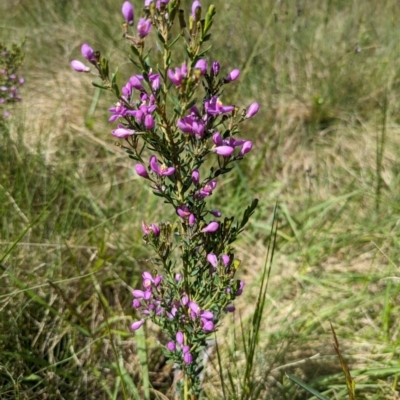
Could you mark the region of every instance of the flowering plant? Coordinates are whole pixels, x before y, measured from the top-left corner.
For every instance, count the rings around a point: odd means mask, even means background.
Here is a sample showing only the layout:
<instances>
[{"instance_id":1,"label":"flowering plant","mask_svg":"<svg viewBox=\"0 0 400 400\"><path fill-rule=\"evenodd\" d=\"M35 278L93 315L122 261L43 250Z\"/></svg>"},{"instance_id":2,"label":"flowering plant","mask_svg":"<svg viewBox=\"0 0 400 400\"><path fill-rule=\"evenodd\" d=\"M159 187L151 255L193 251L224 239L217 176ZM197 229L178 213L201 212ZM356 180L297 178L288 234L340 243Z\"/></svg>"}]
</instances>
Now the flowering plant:
<instances>
[{"instance_id":1,"label":"flowering plant","mask_svg":"<svg viewBox=\"0 0 400 400\"><path fill-rule=\"evenodd\" d=\"M210 32L216 11L212 4L204 14L199 0L193 2L188 20L180 8L180 0L146 0L142 15L137 24L136 31L131 32L135 16L133 5L127 0L122 7L124 34L132 52L130 59L137 71L124 85L117 84L117 73L109 75L109 62L86 43L81 47L82 55L97 71L102 81L93 85L114 92L118 101L109 110L111 114L110 121L118 123L111 135L124 140L122 145L131 159L136 161L135 169L138 175L149 182L155 194L173 207L176 213L176 222L142 223L144 241L155 250L154 270L143 272L143 288L133 291L133 307L142 317L130 327L135 331L148 319L157 324L169 339L164 350L166 357L182 371L184 396L198 396L201 390L202 353L207 346L207 341L216 330L224 314L234 310L233 301L242 294L244 282L234 278L241 261L236 259L231 245L242 231L257 206L256 198L238 221L233 217L222 218L221 211L207 207L207 197L213 195L219 180L232 169L234 162L242 160L252 149L252 142L238 137L240 125L259 111L259 105L255 102L242 111L233 105L224 105L220 99L223 87L239 78L240 72L237 68L222 76L219 61L208 62L208 50L202 47L212 37ZM155 30L160 57L151 58L151 40L148 35ZM91 68L77 59L70 63L77 72L89 72ZM179 59L179 43L183 44L185 56Z\"/></svg>"},{"instance_id":2,"label":"flowering plant","mask_svg":"<svg viewBox=\"0 0 400 400\"><path fill-rule=\"evenodd\" d=\"M10 117L10 112L6 109L6 105L16 102L21 101L21 97L19 93L19 87L24 84L24 78L18 76L17 71L23 62L24 56L22 49L24 42L20 44L13 44L10 49L0 42L0 110L2 110L2 114L0 114L0 119Z\"/></svg>"}]
</instances>

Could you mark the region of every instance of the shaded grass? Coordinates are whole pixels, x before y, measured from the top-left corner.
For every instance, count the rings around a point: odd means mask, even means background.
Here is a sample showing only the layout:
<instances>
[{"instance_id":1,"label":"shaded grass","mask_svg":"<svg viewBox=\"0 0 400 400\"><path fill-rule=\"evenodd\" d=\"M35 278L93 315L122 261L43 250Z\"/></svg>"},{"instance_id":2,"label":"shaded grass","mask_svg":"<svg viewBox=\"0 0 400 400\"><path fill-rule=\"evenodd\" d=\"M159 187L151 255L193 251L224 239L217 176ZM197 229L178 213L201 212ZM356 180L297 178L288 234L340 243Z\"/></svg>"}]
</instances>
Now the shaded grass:
<instances>
[{"instance_id":1,"label":"shaded grass","mask_svg":"<svg viewBox=\"0 0 400 400\"><path fill-rule=\"evenodd\" d=\"M236 247L243 261L241 273L247 284L247 296L239 303L234 322L226 321L225 326L250 323L272 220L272 205L279 200L277 249L256 356L254 381L265 385L256 398L304 399L309 397L285 377L286 372L296 375L330 398L346 398L345 383L332 344L329 322L333 324L356 385L357 399L389 399L398 397L399 293L398 277L399 243L399 82L399 10L395 1L382 1L377 8L370 2L327 0L316 6L314 2L216 2L219 13L213 46L224 71L238 66L242 71L241 82L225 91L224 102L245 106L258 99L264 111L248 124L248 131L242 134L255 140L255 149L246 162L237 167L229 180L220 183L211 203L228 215L237 215L254 196L262 203ZM93 124L85 127L95 93L87 79L68 70L68 61L79 56L80 43L86 41L121 64L125 50L121 38L119 6L110 0L94 6L88 2L34 0L27 2L10 2L0 5L10 18L2 22L0 37L18 41L27 34L25 73L27 80L23 108L8 132L3 132L0 155L0 252L4 251L41 212L45 213L3 262L0 292L0 388L1 398L114 398L123 398L120 364L128 373L141 396L143 392L136 345L129 332L131 287L137 287L141 271L152 268L149 250L141 244L140 221L153 222L170 217L132 171L132 164L110 139L105 110L114 99L102 93L93 113ZM159 337L154 327L148 327L147 359L150 381L155 388L166 393L171 383L170 372L154 343ZM244 355L238 328L235 333L219 334L223 365L240 374ZM210 363L206 392L209 398L219 398L219 382ZM123 65L122 74L130 74L129 66ZM135 392L126 385L128 399ZM232 371L233 382L240 381Z\"/></svg>"}]
</instances>

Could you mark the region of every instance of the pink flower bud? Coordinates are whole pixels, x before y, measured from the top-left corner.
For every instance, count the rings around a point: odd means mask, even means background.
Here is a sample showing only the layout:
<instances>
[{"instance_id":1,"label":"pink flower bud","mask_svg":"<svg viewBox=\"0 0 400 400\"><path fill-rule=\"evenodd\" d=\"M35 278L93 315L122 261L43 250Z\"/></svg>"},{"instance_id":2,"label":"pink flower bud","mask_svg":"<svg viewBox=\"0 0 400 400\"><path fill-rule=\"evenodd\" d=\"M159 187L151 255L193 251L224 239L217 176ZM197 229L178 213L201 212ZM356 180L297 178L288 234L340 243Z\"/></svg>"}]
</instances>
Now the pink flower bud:
<instances>
[{"instance_id":1,"label":"pink flower bud","mask_svg":"<svg viewBox=\"0 0 400 400\"><path fill-rule=\"evenodd\" d=\"M176 334L176 342L181 346L183 345L184 341L184 336L182 332L180 331L179 330Z\"/></svg>"},{"instance_id":2,"label":"pink flower bud","mask_svg":"<svg viewBox=\"0 0 400 400\"><path fill-rule=\"evenodd\" d=\"M131 329L134 330L138 330L144 323L144 319L140 320L136 322L135 322L131 325Z\"/></svg>"},{"instance_id":3,"label":"pink flower bud","mask_svg":"<svg viewBox=\"0 0 400 400\"><path fill-rule=\"evenodd\" d=\"M95 61L95 58L93 49L87 44L83 44L81 48L81 52L84 58L85 57L88 61L92 62Z\"/></svg>"},{"instance_id":4,"label":"pink flower bud","mask_svg":"<svg viewBox=\"0 0 400 400\"><path fill-rule=\"evenodd\" d=\"M212 253L211 253L207 255L207 259L210 264L215 268L216 268L218 264L218 260L216 255Z\"/></svg>"},{"instance_id":5,"label":"pink flower bud","mask_svg":"<svg viewBox=\"0 0 400 400\"><path fill-rule=\"evenodd\" d=\"M228 157L232 155L234 151L234 148L230 146L228 146L222 145L224 146L219 146L212 149L212 151L219 155L226 157Z\"/></svg>"},{"instance_id":6,"label":"pink flower bud","mask_svg":"<svg viewBox=\"0 0 400 400\"><path fill-rule=\"evenodd\" d=\"M118 138L125 139L134 134L135 134L135 131L130 129L122 128L118 128L114 130L112 130L112 135Z\"/></svg>"},{"instance_id":7,"label":"pink flower bud","mask_svg":"<svg viewBox=\"0 0 400 400\"><path fill-rule=\"evenodd\" d=\"M239 76L240 75L240 71L241 70L235 69L231 71L226 78L226 81L229 82L235 81Z\"/></svg>"},{"instance_id":8,"label":"pink flower bud","mask_svg":"<svg viewBox=\"0 0 400 400\"><path fill-rule=\"evenodd\" d=\"M142 38L146 37L149 33L151 29L151 20L148 20L144 18L141 18L139 21L137 29L138 31L139 37Z\"/></svg>"},{"instance_id":9,"label":"pink flower bud","mask_svg":"<svg viewBox=\"0 0 400 400\"><path fill-rule=\"evenodd\" d=\"M221 256L222 261L225 267L227 267L229 265L230 261L230 257L226 254L225 254Z\"/></svg>"},{"instance_id":10,"label":"pink flower bud","mask_svg":"<svg viewBox=\"0 0 400 400\"><path fill-rule=\"evenodd\" d=\"M219 210L211 210L210 213L214 216L218 218L220 218L222 214Z\"/></svg>"},{"instance_id":11,"label":"pink flower bud","mask_svg":"<svg viewBox=\"0 0 400 400\"><path fill-rule=\"evenodd\" d=\"M192 176L192 182L197 186L199 183L200 175L198 170L196 169L195 168L192 172L191 178Z\"/></svg>"},{"instance_id":12,"label":"pink flower bud","mask_svg":"<svg viewBox=\"0 0 400 400\"><path fill-rule=\"evenodd\" d=\"M75 71L80 72L89 72L90 70L90 68L86 66L86 65L81 62L77 60L73 60L70 65Z\"/></svg>"},{"instance_id":13,"label":"pink flower bud","mask_svg":"<svg viewBox=\"0 0 400 400\"><path fill-rule=\"evenodd\" d=\"M138 175L142 177L148 179L149 177L146 168L141 164L136 164L135 167L135 169Z\"/></svg>"},{"instance_id":14,"label":"pink flower bud","mask_svg":"<svg viewBox=\"0 0 400 400\"><path fill-rule=\"evenodd\" d=\"M250 118L256 114L259 110L259 105L256 101L249 106L249 107L247 111L246 118Z\"/></svg>"},{"instance_id":15,"label":"pink flower bud","mask_svg":"<svg viewBox=\"0 0 400 400\"><path fill-rule=\"evenodd\" d=\"M194 214L190 214L190 215L188 219L189 226L191 226L195 225L196 221L195 215Z\"/></svg>"},{"instance_id":16,"label":"pink flower bud","mask_svg":"<svg viewBox=\"0 0 400 400\"><path fill-rule=\"evenodd\" d=\"M197 0L195 0L192 5L191 12L192 10L192 17L194 21L199 21L201 16L201 3Z\"/></svg>"},{"instance_id":17,"label":"pink flower bud","mask_svg":"<svg viewBox=\"0 0 400 400\"><path fill-rule=\"evenodd\" d=\"M253 146L252 142L250 141L246 141L243 145L241 151L240 150L240 155L244 155L249 152L250 152Z\"/></svg>"},{"instance_id":18,"label":"pink flower bud","mask_svg":"<svg viewBox=\"0 0 400 400\"><path fill-rule=\"evenodd\" d=\"M135 298L143 298L144 296L144 292L140 290L133 290L132 293Z\"/></svg>"},{"instance_id":19,"label":"pink flower bud","mask_svg":"<svg viewBox=\"0 0 400 400\"><path fill-rule=\"evenodd\" d=\"M219 226L219 223L213 221L204 228L203 228L201 232L206 233L212 233L218 230Z\"/></svg>"},{"instance_id":20,"label":"pink flower bud","mask_svg":"<svg viewBox=\"0 0 400 400\"><path fill-rule=\"evenodd\" d=\"M122 14L126 21L129 25L132 25L134 20L134 9L132 5L129 1L125 1L123 4L122 9Z\"/></svg>"},{"instance_id":21,"label":"pink flower bud","mask_svg":"<svg viewBox=\"0 0 400 400\"><path fill-rule=\"evenodd\" d=\"M184 306L188 304L189 300L188 296L187 295L183 295L181 299L181 304Z\"/></svg>"},{"instance_id":22,"label":"pink flower bud","mask_svg":"<svg viewBox=\"0 0 400 400\"><path fill-rule=\"evenodd\" d=\"M203 320L202 318L202 327L205 332L209 332L214 330L214 323L212 321L205 319Z\"/></svg>"},{"instance_id":23,"label":"pink flower bud","mask_svg":"<svg viewBox=\"0 0 400 400\"><path fill-rule=\"evenodd\" d=\"M199 306L196 302L190 301L188 307L189 305L189 309L193 311L196 315L199 315L200 311L200 307Z\"/></svg>"},{"instance_id":24,"label":"pink flower bud","mask_svg":"<svg viewBox=\"0 0 400 400\"><path fill-rule=\"evenodd\" d=\"M184 363L187 364L191 364L193 361L193 357L191 353L190 352L186 352L184 355Z\"/></svg>"},{"instance_id":25,"label":"pink flower bud","mask_svg":"<svg viewBox=\"0 0 400 400\"><path fill-rule=\"evenodd\" d=\"M212 67L211 71L214 76L217 76L219 74L220 68L220 64L216 61L214 61L212 65Z\"/></svg>"},{"instance_id":26,"label":"pink flower bud","mask_svg":"<svg viewBox=\"0 0 400 400\"><path fill-rule=\"evenodd\" d=\"M175 281L178 282L182 279L182 275L180 273L176 273L175 276Z\"/></svg>"},{"instance_id":27,"label":"pink flower bud","mask_svg":"<svg viewBox=\"0 0 400 400\"><path fill-rule=\"evenodd\" d=\"M153 116L151 114L147 114L145 117L144 124L146 129L148 130L152 130L154 128L155 124L155 122Z\"/></svg>"},{"instance_id":28,"label":"pink flower bud","mask_svg":"<svg viewBox=\"0 0 400 400\"><path fill-rule=\"evenodd\" d=\"M174 342L173 341L169 341L171 342L168 342L166 347L167 347L168 350L172 352L176 350L176 346Z\"/></svg>"},{"instance_id":29,"label":"pink flower bud","mask_svg":"<svg viewBox=\"0 0 400 400\"><path fill-rule=\"evenodd\" d=\"M141 304L139 300L138 299L134 299L133 302L133 308L137 309L141 307Z\"/></svg>"},{"instance_id":30,"label":"pink flower bud","mask_svg":"<svg viewBox=\"0 0 400 400\"><path fill-rule=\"evenodd\" d=\"M160 229L157 225L153 224L152 223L150 227L155 237L158 237L160 233Z\"/></svg>"},{"instance_id":31,"label":"pink flower bud","mask_svg":"<svg viewBox=\"0 0 400 400\"><path fill-rule=\"evenodd\" d=\"M207 64L206 60L202 59L201 59L197 61L195 65L195 69L201 70L200 71L201 75L204 75L207 71Z\"/></svg>"}]
</instances>

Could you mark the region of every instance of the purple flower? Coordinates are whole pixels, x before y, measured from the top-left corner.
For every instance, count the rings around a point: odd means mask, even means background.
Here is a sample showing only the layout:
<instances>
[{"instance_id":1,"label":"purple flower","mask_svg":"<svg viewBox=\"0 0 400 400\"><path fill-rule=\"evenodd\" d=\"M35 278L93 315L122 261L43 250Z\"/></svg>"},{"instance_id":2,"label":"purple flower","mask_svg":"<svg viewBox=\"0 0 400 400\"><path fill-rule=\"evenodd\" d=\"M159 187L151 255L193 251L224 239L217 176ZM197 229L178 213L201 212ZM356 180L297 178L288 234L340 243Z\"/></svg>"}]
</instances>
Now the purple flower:
<instances>
[{"instance_id":1,"label":"purple flower","mask_svg":"<svg viewBox=\"0 0 400 400\"><path fill-rule=\"evenodd\" d=\"M144 121L144 125L147 130L152 130L154 128L155 124L155 122L153 116L151 114L147 114L145 117Z\"/></svg>"},{"instance_id":2,"label":"purple flower","mask_svg":"<svg viewBox=\"0 0 400 400\"><path fill-rule=\"evenodd\" d=\"M218 218L220 218L222 214L219 210L211 210L210 213L214 216Z\"/></svg>"},{"instance_id":3,"label":"purple flower","mask_svg":"<svg viewBox=\"0 0 400 400\"><path fill-rule=\"evenodd\" d=\"M181 304L184 306L188 304L189 303L189 299L187 295L183 295L181 299Z\"/></svg>"},{"instance_id":4,"label":"purple flower","mask_svg":"<svg viewBox=\"0 0 400 400\"><path fill-rule=\"evenodd\" d=\"M138 299L134 299L132 304L133 306L133 308L137 309L141 307L141 303Z\"/></svg>"},{"instance_id":5,"label":"purple flower","mask_svg":"<svg viewBox=\"0 0 400 400\"><path fill-rule=\"evenodd\" d=\"M245 117L248 118L250 118L256 114L259 110L259 104L256 102L255 102L251 104L248 109Z\"/></svg>"},{"instance_id":6,"label":"purple flower","mask_svg":"<svg viewBox=\"0 0 400 400\"><path fill-rule=\"evenodd\" d=\"M205 124L203 120L192 112L191 115L185 117L179 120L178 119L177 126L185 133L193 134L199 139L201 139L204 135L205 128Z\"/></svg>"},{"instance_id":7,"label":"purple flower","mask_svg":"<svg viewBox=\"0 0 400 400\"><path fill-rule=\"evenodd\" d=\"M151 20L148 20L144 18L141 18L139 21L137 29L138 29L138 33L140 38L142 38L146 37L149 33L151 29Z\"/></svg>"},{"instance_id":8,"label":"purple flower","mask_svg":"<svg viewBox=\"0 0 400 400\"><path fill-rule=\"evenodd\" d=\"M241 151L240 150L240 155L244 155L251 151L251 150L253 146L252 142L250 141L246 141L243 145Z\"/></svg>"},{"instance_id":9,"label":"purple flower","mask_svg":"<svg viewBox=\"0 0 400 400\"><path fill-rule=\"evenodd\" d=\"M90 70L90 68L86 66L86 65L81 62L77 60L73 60L70 65L75 71L80 72L89 72Z\"/></svg>"},{"instance_id":10,"label":"purple flower","mask_svg":"<svg viewBox=\"0 0 400 400\"><path fill-rule=\"evenodd\" d=\"M122 9L122 14L126 21L129 25L132 25L134 20L134 9L132 5L129 1L125 1L123 4Z\"/></svg>"},{"instance_id":11,"label":"purple flower","mask_svg":"<svg viewBox=\"0 0 400 400\"><path fill-rule=\"evenodd\" d=\"M168 167L163 164L164 165L159 166L158 162L155 156L151 156L150 159L150 167L153 172L160 176L167 176L171 175L175 172L175 168L173 167Z\"/></svg>"},{"instance_id":12,"label":"purple flower","mask_svg":"<svg viewBox=\"0 0 400 400\"><path fill-rule=\"evenodd\" d=\"M214 221L210 223L207 226L201 230L201 232L206 233L212 233L218 230L220 224Z\"/></svg>"},{"instance_id":13,"label":"purple flower","mask_svg":"<svg viewBox=\"0 0 400 400\"><path fill-rule=\"evenodd\" d=\"M219 74L220 68L220 64L216 61L214 61L212 65L211 72L212 75L217 76Z\"/></svg>"},{"instance_id":14,"label":"purple flower","mask_svg":"<svg viewBox=\"0 0 400 400\"><path fill-rule=\"evenodd\" d=\"M214 325L213 321L206 319L202 318L201 320L202 324L202 328L205 332L209 332L214 330Z\"/></svg>"},{"instance_id":15,"label":"purple flower","mask_svg":"<svg viewBox=\"0 0 400 400\"><path fill-rule=\"evenodd\" d=\"M219 155L226 157L230 156L233 154L234 150L234 148L230 146L220 146L212 149L212 151Z\"/></svg>"},{"instance_id":16,"label":"purple flower","mask_svg":"<svg viewBox=\"0 0 400 400\"><path fill-rule=\"evenodd\" d=\"M201 312L201 318L209 319L209 320L214 318L214 314L210 311L205 310Z\"/></svg>"},{"instance_id":17,"label":"purple flower","mask_svg":"<svg viewBox=\"0 0 400 400\"><path fill-rule=\"evenodd\" d=\"M176 334L176 341L178 344L178 345L182 346L184 342L184 336L182 332L180 331L179 330Z\"/></svg>"},{"instance_id":18,"label":"purple flower","mask_svg":"<svg viewBox=\"0 0 400 400\"><path fill-rule=\"evenodd\" d=\"M149 76L149 80L151 83L152 89L155 91L159 89L161 84L161 80L160 75L161 74L155 73L150 72Z\"/></svg>"},{"instance_id":19,"label":"purple flower","mask_svg":"<svg viewBox=\"0 0 400 400\"><path fill-rule=\"evenodd\" d=\"M168 342L166 347L167 347L168 350L172 352L176 350L176 346L174 342L173 341L169 341L171 342Z\"/></svg>"},{"instance_id":20,"label":"purple flower","mask_svg":"<svg viewBox=\"0 0 400 400\"><path fill-rule=\"evenodd\" d=\"M160 234L160 229L158 225L152 224L151 223L150 227L155 237L158 237ZM158 283L163 279L161 278L163 277L159 276L155 278L154 282L155 286L158 286Z\"/></svg>"},{"instance_id":21,"label":"purple flower","mask_svg":"<svg viewBox=\"0 0 400 400\"><path fill-rule=\"evenodd\" d=\"M238 69L234 69L229 73L225 79L226 82L230 82L234 81L238 78L240 74L240 70Z\"/></svg>"},{"instance_id":22,"label":"purple flower","mask_svg":"<svg viewBox=\"0 0 400 400\"><path fill-rule=\"evenodd\" d=\"M192 172L192 176L191 174L193 184L197 186L199 183L200 175L198 170L196 169L195 168Z\"/></svg>"},{"instance_id":23,"label":"purple flower","mask_svg":"<svg viewBox=\"0 0 400 400\"><path fill-rule=\"evenodd\" d=\"M199 21L201 16L201 5L200 1L196 0L195 0L192 5L191 12L192 10L192 17L194 21Z\"/></svg>"},{"instance_id":24,"label":"purple flower","mask_svg":"<svg viewBox=\"0 0 400 400\"><path fill-rule=\"evenodd\" d=\"M144 178L148 179L149 177L149 176L145 167L141 164L136 164L135 167L135 169L138 175Z\"/></svg>"},{"instance_id":25,"label":"purple flower","mask_svg":"<svg viewBox=\"0 0 400 400\"><path fill-rule=\"evenodd\" d=\"M186 205L183 205L177 208L177 214L182 218L188 218L191 214L190 210L189 209Z\"/></svg>"},{"instance_id":26,"label":"purple flower","mask_svg":"<svg viewBox=\"0 0 400 400\"><path fill-rule=\"evenodd\" d=\"M218 266L218 260L216 255L212 253L211 253L207 255L207 259L210 264L215 268Z\"/></svg>"},{"instance_id":27,"label":"purple flower","mask_svg":"<svg viewBox=\"0 0 400 400\"><path fill-rule=\"evenodd\" d=\"M187 364L191 364L193 361L193 357L191 353L190 352L186 352L184 355L184 363Z\"/></svg>"},{"instance_id":28,"label":"purple flower","mask_svg":"<svg viewBox=\"0 0 400 400\"><path fill-rule=\"evenodd\" d=\"M194 68L199 70L201 75L204 75L207 71L207 64L206 60L202 59L201 59L197 61Z\"/></svg>"},{"instance_id":29,"label":"purple flower","mask_svg":"<svg viewBox=\"0 0 400 400\"><path fill-rule=\"evenodd\" d=\"M215 188L217 184L218 183L214 180L209 182L206 185L196 193L198 197L203 198L210 196Z\"/></svg>"},{"instance_id":30,"label":"purple flower","mask_svg":"<svg viewBox=\"0 0 400 400\"><path fill-rule=\"evenodd\" d=\"M140 328L144 323L144 319L143 319L141 320L140 320L136 322L135 322L131 325L131 329L134 330L136 330Z\"/></svg>"},{"instance_id":31,"label":"purple flower","mask_svg":"<svg viewBox=\"0 0 400 400\"><path fill-rule=\"evenodd\" d=\"M243 292L243 289L245 285L245 282L244 281L240 281L239 288L235 294L236 296L240 296Z\"/></svg>"},{"instance_id":32,"label":"purple flower","mask_svg":"<svg viewBox=\"0 0 400 400\"><path fill-rule=\"evenodd\" d=\"M112 135L118 138L120 138L124 139L136 133L135 132L135 131L130 129L122 128L124 127L120 127L112 131Z\"/></svg>"},{"instance_id":33,"label":"purple flower","mask_svg":"<svg viewBox=\"0 0 400 400\"><path fill-rule=\"evenodd\" d=\"M183 276L179 273L176 273L175 276L175 281L177 282L181 281L182 277Z\"/></svg>"},{"instance_id":34,"label":"purple flower","mask_svg":"<svg viewBox=\"0 0 400 400\"><path fill-rule=\"evenodd\" d=\"M93 49L87 44L83 44L81 48L81 52L84 58L91 62L95 62L95 57Z\"/></svg>"},{"instance_id":35,"label":"purple flower","mask_svg":"<svg viewBox=\"0 0 400 400\"><path fill-rule=\"evenodd\" d=\"M194 214L190 214L188 220L189 226L191 226L195 225L196 221L196 216L195 218Z\"/></svg>"},{"instance_id":36,"label":"purple flower","mask_svg":"<svg viewBox=\"0 0 400 400\"><path fill-rule=\"evenodd\" d=\"M198 304L196 302L190 301L188 305L189 309L192 311L193 311L194 314L199 315L200 313L200 308Z\"/></svg>"},{"instance_id":37,"label":"purple flower","mask_svg":"<svg viewBox=\"0 0 400 400\"><path fill-rule=\"evenodd\" d=\"M205 102L204 106L207 114L214 116L220 115L221 114L230 112L234 110L234 106L224 106L222 102L215 96L213 96L213 97Z\"/></svg>"},{"instance_id":38,"label":"purple flower","mask_svg":"<svg viewBox=\"0 0 400 400\"><path fill-rule=\"evenodd\" d=\"M132 293L133 296L138 299L139 298L144 298L144 294L146 293L141 290L133 290Z\"/></svg>"},{"instance_id":39,"label":"purple flower","mask_svg":"<svg viewBox=\"0 0 400 400\"><path fill-rule=\"evenodd\" d=\"M168 69L168 73L167 71L168 76L174 85L178 87L180 86L184 78L186 78L187 74L187 68L186 64L183 63L181 67L182 68L175 68L175 72L170 69Z\"/></svg>"},{"instance_id":40,"label":"purple flower","mask_svg":"<svg viewBox=\"0 0 400 400\"><path fill-rule=\"evenodd\" d=\"M109 122L113 122L118 119L124 117L127 113L128 110L119 102L117 102L114 107L109 108L109 111L113 113L113 115L109 118Z\"/></svg>"},{"instance_id":41,"label":"purple flower","mask_svg":"<svg viewBox=\"0 0 400 400\"><path fill-rule=\"evenodd\" d=\"M227 305L224 309L225 312L233 312L235 311L235 307L234 306L230 304L231 305Z\"/></svg>"},{"instance_id":42,"label":"purple flower","mask_svg":"<svg viewBox=\"0 0 400 400\"><path fill-rule=\"evenodd\" d=\"M140 75L134 75L136 76L132 76L129 80L130 85L134 88L140 91L144 91L144 88L141 82L142 79L143 81L143 77Z\"/></svg>"},{"instance_id":43,"label":"purple flower","mask_svg":"<svg viewBox=\"0 0 400 400\"><path fill-rule=\"evenodd\" d=\"M223 263L226 268L228 266L230 262L230 258L229 255L225 254L224 253L221 257Z\"/></svg>"}]
</instances>

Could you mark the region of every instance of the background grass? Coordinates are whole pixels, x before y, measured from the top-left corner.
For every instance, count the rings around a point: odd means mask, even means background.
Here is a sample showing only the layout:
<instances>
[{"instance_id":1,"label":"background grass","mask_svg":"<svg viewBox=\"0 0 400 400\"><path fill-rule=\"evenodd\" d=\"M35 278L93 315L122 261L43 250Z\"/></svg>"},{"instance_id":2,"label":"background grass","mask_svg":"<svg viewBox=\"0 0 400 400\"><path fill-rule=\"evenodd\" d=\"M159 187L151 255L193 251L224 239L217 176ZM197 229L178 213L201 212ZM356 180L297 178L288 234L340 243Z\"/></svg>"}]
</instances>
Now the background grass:
<instances>
[{"instance_id":1,"label":"background grass","mask_svg":"<svg viewBox=\"0 0 400 400\"><path fill-rule=\"evenodd\" d=\"M263 106L242 135L255 141L255 149L209 200L228 214L237 215L254 196L260 198L260 206L236 248L243 262L241 274L247 285L234 318L227 318L217 336L224 376L236 386L246 361L241 332L251 322L272 223L273 205L278 201L278 224L277 243L252 378L256 390L246 398L263 399L305 399L311 397L285 377L285 372L296 375L331 399L347 399L345 381L335 352L329 322L333 324L345 359L355 379L357 399L399 399L399 233L400 71L400 10L395 0L251 1L218 1L212 54L221 61L223 71L241 68L241 80L230 87L222 100L244 107L256 100ZM17 43L26 35L23 101L13 112L14 117L0 142L0 259L5 255L0 272L0 399L84 399L135 398L135 384L141 399L148 378L153 388L168 395L172 375L156 343L165 341L154 326L147 326L145 342L128 331L132 316L130 289L138 285L141 271L152 268L151 254L141 241L140 221L154 222L169 218L161 204L134 173L130 159L113 144L106 110L115 99L92 88L88 77L74 73L68 63L79 56L81 43L86 42L113 59L113 67L120 66L121 79L137 72L125 61L126 48L121 37L120 3L109 0L98 2L85 1L7 0L1 2L0 40ZM216 356L208 366L204 397L216 400L223 397ZM25 229L26 234L11 251L7 251Z\"/></svg>"}]
</instances>

